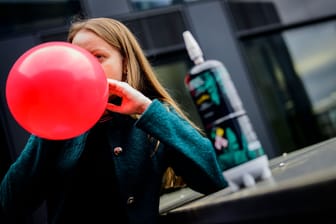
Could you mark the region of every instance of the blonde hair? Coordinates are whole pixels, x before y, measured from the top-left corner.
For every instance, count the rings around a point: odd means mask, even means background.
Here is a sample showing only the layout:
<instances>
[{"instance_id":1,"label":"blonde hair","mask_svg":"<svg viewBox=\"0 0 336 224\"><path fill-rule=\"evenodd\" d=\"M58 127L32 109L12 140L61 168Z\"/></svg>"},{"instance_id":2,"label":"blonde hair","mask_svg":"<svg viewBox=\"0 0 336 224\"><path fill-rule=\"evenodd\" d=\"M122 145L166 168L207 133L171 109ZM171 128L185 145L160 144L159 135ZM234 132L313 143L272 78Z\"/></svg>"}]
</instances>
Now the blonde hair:
<instances>
[{"instance_id":1,"label":"blonde hair","mask_svg":"<svg viewBox=\"0 0 336 224\"><path fill-rule=\"evenodd\" d=\"M134 88L138 90L151 99L157 99L174 108L182 118L186 120L196 129L203 134L202 130L198 127L187 117L174 100L158 80L150 64L136 38L130 30L121 22L110 18L91 18L89 19L81 20L73 22L69 30L68 41L71 42L76 34L83 29L88 30L94 33L112 46L118 49L126 62L126 67L127 75L125 81ZM171 168L168 168L164 176L163 181L164 189L180 187L186 186L181 178L176 176Z\"/></svg>"},{"instance_id":2,"label":"blonde hair","mask_svg":"<svg viewBox=\"0 0 336 224\"><path fill-rule=\"evenodd\" d=\"M118 49L126 62L126 66L127 76L125 81L134 88L138 90L151 99L157 99L173 107L178 112L181 117L190 122L193 127L202 132L200 128L195 125L184 113L178 105L158 80L148 60L134 35L124 24L117 20L109 18L90 18L92 19L81 20L73 22L69 30L68 41L71 43L74 37L79 31L84 29L93 32L112 46Z\"/></svg>"}]
</instances>

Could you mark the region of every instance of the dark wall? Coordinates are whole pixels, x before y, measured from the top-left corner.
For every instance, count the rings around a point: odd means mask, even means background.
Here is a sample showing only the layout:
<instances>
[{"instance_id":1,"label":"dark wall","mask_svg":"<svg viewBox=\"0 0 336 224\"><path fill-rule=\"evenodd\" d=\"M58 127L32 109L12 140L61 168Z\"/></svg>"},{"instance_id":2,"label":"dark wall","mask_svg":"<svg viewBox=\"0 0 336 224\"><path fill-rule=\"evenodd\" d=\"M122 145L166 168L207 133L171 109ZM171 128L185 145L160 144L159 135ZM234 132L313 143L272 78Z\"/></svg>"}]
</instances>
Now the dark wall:
<instances>
[{"instance_id":1,"label":"dark wall","mask_svg":"<svg viewBox=\"0 0 336 224\"><path fill-rule=\"evenodd\" d=\"M247 72L245 63L233 32L231 28L231 24L228 18L227 12L224 7L221 1L206 1L203 3L187 5L186 9L188 21L190 22L192 31L200 44L206 59L216 59L223 62L230 74L253 126L265 150L269 157L273 157L278 154L277 150L272 142L272 137L263 118L263 111L258 107L255 93Z\"/></svg>"},{"instance_id":2,"label":"dark wall","mask_svg":"<svg viewBox=\"0 0 336 224\"><path fill-rule=\"evenodd\" d=\"M9 154L13 160L16 157L22 149L28 137L28 133L23 129L19 126L10 113L7 104L5 94L7 76L11 68L19 56L21 56L24 52L32 47L37 44L37 39L32 35L26 35L28 36L23 36L0 41L0 49L2 53L0 55L1 66L0 67L0 80L1 100L0 107L1 119L2 127L4 131L4 136L6 144L10 150Z\"/></svg>"}]
</instances>

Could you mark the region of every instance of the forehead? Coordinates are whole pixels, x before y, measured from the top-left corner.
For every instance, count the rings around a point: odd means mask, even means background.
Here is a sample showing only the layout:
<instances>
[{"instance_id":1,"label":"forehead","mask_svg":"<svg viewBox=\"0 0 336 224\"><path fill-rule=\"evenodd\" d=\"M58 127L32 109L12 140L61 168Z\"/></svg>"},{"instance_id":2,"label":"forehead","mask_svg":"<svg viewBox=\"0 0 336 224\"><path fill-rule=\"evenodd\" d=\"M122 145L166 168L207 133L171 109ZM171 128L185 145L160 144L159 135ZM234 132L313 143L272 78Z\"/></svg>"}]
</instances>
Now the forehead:
<instances>
[{"instance_id":1,"label":"forehead","mask_svg":"<svg viewBox=\"0 0 336 224\"><path fill-rule=\"evenodd\" d=\"M93 32L88 30L80 30L74 37L72 41L72 44L79 46L91 52L100 51L107 52L115 54L116 53L120 54L120 51L115 47L111 45Z\"/></svg>"},{"instance_id":2,"label":"forehead","mask_svg":"<svg viewBox=\"0 0 336 224\"><path fill-rule=\"evenodd\" d=\"M97 42L97 43L101 42L105 42L105 41L93 32L88 30L79 30L75 35L72 41L73 44L80 45L84 45Z\"/></svg>"}]
</instances>

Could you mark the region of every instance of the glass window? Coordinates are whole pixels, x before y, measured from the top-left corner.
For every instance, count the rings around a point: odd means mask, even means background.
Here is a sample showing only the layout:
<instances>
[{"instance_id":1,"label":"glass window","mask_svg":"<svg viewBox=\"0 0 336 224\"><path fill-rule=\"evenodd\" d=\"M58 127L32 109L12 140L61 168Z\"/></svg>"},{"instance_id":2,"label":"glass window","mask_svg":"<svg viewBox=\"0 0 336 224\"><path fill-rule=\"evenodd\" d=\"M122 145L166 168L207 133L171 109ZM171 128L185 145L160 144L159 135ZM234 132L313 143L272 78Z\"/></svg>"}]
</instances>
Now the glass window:
<instances>
[{"instance_id":1,"label":"glass window","mask_svg":"<svg viewBox=\"0 0 336 224\"><path fill-rule=\"evenodd\" d=\"M167 57L161 57L159 60L161 64L154 64L154 69L159 80L161 82L171 95L178 103L186 114L195 124L201 128L203 127L196 109L189 93L185 85L184 81L185 77L192 65L188 57L185 52L181 53L175 52L173 58Z\"/></svg>"},{"instance_id":2,"label":"glass window","mask_svg":"<svg viewBox=\"0 0 336 224\"><path fill-rule=\"evenodd\" d=\"M260 98L266 118L274 131L276 139L281 149L294 150L336 136L336 29L336 22L332 21L289 30L281 33L266 35L260 37L243 40L242 44L255 87Z\"/></svg>"},{"instance_id":3,"label":"glass window","mask_svg":"<svg viewBox=\"0 0 336 224\"><path fill-rule=\"evenodd\" d=\"M306 28L303 28L284 33L284 38L298 74L303 83L312 106L313 111L317 118L322 134L328 137L336 136L336 122L335 118L336 110L336 29L335 31L336 22L329 22L324 24L311 26Z\"/></svg>"},{"instance_id":4,"label":"glass window","mask_svg":"<svg viewBox=\"0 0 336 224\"><path fill-rule=\"evenodd\" d=\"M0 36L14 35L18 33L39 31L42 29L46 29L59 26L66 25L71 18L75 15L80 14L81 9L79 0L18 0L14 1L10 0L0 0Z\"/></svg>"},{"instance_id":5,"label":"glass window","mask_svg":"<svg viewBox=\"0 0 336 224\"><path fill-rule=\"evenodd\" d=\"M201 0L130 0L131 6L132 4L133 9L137 11L146 10L163 7L167 7L173 5L190 2L199 1Z\"/></svg>"},{"instance_id":6,"label":"glass window","mask_svg":"<svg viewBox=\"0 0 336 224\"><path fill-rule=\"evenodd\" d=\"M336 14L336 1L332 0L321 0L317 1L315 0L228 0L227 2L235 23L237 29L241 31L257 28L266 28L271 25L288 25L294 23L299 23L308 20L317 19L330 16Z\"/></svg>"}]
</instances>

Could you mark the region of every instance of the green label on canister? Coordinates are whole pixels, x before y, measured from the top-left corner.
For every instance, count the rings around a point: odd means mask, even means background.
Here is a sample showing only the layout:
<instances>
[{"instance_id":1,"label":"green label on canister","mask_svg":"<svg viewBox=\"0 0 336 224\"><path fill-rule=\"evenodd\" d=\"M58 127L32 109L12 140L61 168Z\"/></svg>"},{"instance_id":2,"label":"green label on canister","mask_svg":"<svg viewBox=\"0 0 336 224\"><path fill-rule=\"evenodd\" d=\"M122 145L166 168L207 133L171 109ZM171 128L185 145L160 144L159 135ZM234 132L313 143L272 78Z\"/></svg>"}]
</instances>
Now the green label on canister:
<instances>
[{"instance_id":1,"label":"green label on canister","mask_svg":"<svg viewBox=\"0 0 336 224\"><path fill-rule=\"evenodd\" d=\"M201 119L206 132L212 142L222 169L225 170L233 167L248 161L264 154L264 151L255 133L243 106L239 96L231 79L224 66L216 62L216 66L212 66L196 73L192 73L193 69L187 76L185 81Z\"/></svg>"}]
</instances>

